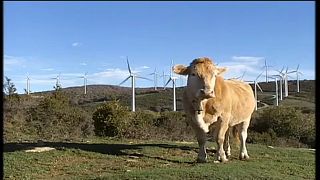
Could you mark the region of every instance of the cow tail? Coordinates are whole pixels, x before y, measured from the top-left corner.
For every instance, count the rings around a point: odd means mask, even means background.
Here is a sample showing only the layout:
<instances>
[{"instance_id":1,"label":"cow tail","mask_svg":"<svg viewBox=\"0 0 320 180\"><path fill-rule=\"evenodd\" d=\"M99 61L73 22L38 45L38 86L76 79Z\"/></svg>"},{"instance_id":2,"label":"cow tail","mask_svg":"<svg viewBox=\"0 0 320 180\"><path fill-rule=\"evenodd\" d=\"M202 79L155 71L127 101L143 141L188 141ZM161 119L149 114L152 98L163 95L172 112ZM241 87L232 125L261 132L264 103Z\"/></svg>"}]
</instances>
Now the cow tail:
<instances>
[{"instance_id":1,"label":"cow tail","mask_svg":"<svg viewBox=\"0 0 320 180\"><path fill-rule=\"evenodd\" d=\"M237 127L233 127L232 130L233 137L235 138L236 144L240 144L240 135L239 131Z\"/></svg>"}]
</instances>

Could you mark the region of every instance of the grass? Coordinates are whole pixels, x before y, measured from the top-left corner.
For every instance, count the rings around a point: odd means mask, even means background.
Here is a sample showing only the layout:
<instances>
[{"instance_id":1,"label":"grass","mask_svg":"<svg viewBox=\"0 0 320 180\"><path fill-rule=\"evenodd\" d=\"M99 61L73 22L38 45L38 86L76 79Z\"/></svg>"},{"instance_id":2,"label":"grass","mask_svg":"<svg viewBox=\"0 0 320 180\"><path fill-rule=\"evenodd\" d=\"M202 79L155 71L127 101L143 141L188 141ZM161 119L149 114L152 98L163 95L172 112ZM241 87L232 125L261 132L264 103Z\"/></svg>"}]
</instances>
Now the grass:
<instances>
[{"instance_id":1,"label":"grass","mask_svg":"<svg viewBox=\"0 0 320 180\"><path fill-rule=\"evenodd\" d=\"M4 179L315 179L315 152L306 149L269 147L256 144L248 144L248 149L250 157L249 161L242 161L238 159L238 154L239 150L236 145L232 146L232 155L229 162L218 164L213 163L214 157L214 143L209 142L209 156L208 163L195 163L198 150L197 143L192 142L190 143L163 141L153 141L104 139L97 138L82 142L74 142L70 143L58 142L45 142L45 146L55 147L57 150L47 152L35 153L26 152L23 150L38 146L37 143L15 143L13 142L4 144Z\"/></svg>"}]
</instances>

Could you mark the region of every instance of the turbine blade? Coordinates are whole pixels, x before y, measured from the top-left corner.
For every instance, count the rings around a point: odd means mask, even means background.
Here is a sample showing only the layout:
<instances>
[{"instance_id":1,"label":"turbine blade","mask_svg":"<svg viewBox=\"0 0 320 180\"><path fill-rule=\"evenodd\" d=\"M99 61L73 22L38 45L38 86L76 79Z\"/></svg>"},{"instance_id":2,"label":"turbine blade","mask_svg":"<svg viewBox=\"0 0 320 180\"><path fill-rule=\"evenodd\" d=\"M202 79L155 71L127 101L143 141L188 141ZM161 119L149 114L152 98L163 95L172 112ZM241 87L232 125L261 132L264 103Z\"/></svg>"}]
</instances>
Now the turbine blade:
<instances>
[{"instance_id":1,"label":"turbine blade","mask_svg":"<svg viewBox=\"0 0 320 180\"><path fill-rule=\"evenodd\" d=\"M296 71L298 71L300 64L298 64Z\"/></svg>"},{"instance_id":2,"label":"turbine blade","mask_svg":"<svg viewBox=\"0 0 320 180\"><path fill-rule=\"evenodd\" d=\"M284 69L284 66L283 66L280 72L281 74Z\"/></svg>"},{"instance_id":3,"label":"turbine blade","mask_svg":"<svg viewBox=\"0 0 320 180\"><path fill-rule=\"evenodd\" d=\"M137 76L134 77L138 78L143 79L151 81L154 81L148 78Z\"/></svg>"},{"instance_id":4,"label":"turbine blade","mask_svg":"<svg viewBox=\"0 0 320 180\"><path fill-rule=\"evenodd\" d=\"M298 71L295 70L294 71L290 71L286 73L288 74L293 73Z\"/></svg>"},{"instance_id":5,"label":"turbine blade","mask_svg":"<svg viewBox=\"0 0 320 180\"><path fill-rule=\"evenodd\" d=\"M131 69L129 64L128 55L127 58L127 64L129 73L132 74Z\"/></svg>"},{"instance_id":6,"label":"turbine blade","mask_svg":"<svg viewBox=\"0 0 320 180\"><path fill-rule=\"evenodd\" d=\"M241 81L242 80L246 72L246 70L245 70L241 77Z\"/></svg>"},{"instance_id":7,"label":"turbine blade","mask_svg":"<svg viewBox=\"0 0 320 180\"><path fill-rule=\"evenodd\" d=\"M120 86L121 85L128 80L131 76L129 76L118 85Z\"/></svg>"},{"instance_id":8,"label":"turbine blade","mask_svg":"<svg viewBox=\"0 0 320 180\"><path fill-rule=\"evenodd\" d=\"M164 87L166 87L172 79L173 78L169 78L169 79L165 85Z\"/></svg>"},{"instance_id":9,"label":"turbine blade","mask_svg":"<svg viewBox=\"0 0 320 180\"><path fill-rule=\"evenodd\" d=\"M261 72L257 77L256 80L258 80L258 78L265 72Z\"/></svg>"},{"instance_id":10,"label":"turbine blade","mask_svg":"<svg viewBox=\"0 0 320 180\"><path fill-rule=\"evenodd\" d=\"M259 84L257 82L256 84L258 88L259 88L262 93L263 91Z\"/></svg>"}]
</instances>

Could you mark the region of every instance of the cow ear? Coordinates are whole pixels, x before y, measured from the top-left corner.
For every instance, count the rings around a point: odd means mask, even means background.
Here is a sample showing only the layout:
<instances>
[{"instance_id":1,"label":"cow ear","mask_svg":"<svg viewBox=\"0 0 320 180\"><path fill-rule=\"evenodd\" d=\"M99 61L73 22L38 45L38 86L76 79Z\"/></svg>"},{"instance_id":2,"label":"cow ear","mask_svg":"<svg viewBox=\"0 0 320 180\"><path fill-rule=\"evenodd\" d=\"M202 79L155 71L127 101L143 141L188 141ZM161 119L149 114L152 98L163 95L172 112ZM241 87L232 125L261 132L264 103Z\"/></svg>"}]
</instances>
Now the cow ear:
<instances>
[{"instance_id":1,"label":"cow ear","mask_svg":"<svg viewBox=\"0 0 320 180\"><path fill-rule=\"evenodd\" d=\"M173 71L177 74L184 75L188 75L189 73L189 68L183 65L176 65L173 67Z\"/></svg>"},{"instance_id":2,"label":"cow ear","mask_svg":"<svg viewBox=\"0 0 320 180\"><path fill-rule=\"evenodd\" d=\"M223 67L219 67L217 68L218 72L217 75L221 75L225 73L228 69L229 68Z\"/></svg>"}]
</instances>

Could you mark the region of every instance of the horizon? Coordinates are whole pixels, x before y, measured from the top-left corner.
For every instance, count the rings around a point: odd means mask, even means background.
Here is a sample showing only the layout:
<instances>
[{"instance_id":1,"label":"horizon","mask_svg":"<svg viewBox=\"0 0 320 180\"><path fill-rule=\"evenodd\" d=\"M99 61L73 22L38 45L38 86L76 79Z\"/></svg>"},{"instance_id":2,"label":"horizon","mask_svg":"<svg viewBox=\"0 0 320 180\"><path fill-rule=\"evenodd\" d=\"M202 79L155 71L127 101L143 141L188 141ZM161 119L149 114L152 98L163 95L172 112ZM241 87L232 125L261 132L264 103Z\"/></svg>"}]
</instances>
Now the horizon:
<instances>
[{"instance_id":1,"label":"horizon","mask_svg":"<svg viewBox=\"0 0 320 180\"><path fill-rule=\"evenodd\" d=\"M51 91L56 82L55 78L61 72L61 84L63 88L79 86L83 86L83 74L88 71L88 85L117 85L129 75L125 58L128 56L132 71L153 80L151 74L156 67L159 74L170 74L171 59L176 64L188 65L193 59L206 56L212 58L214 62L229 69L224 75L225 79L239 77L246 71L243 80L252 81L262 72L265 60L271 66L269 74L276 74L282 69L290 71L296 70L299 63L302 74L300 80L315 80L315 2L165 2L14 2L4 1L4 54L3 58L4 76L10 78L15 85L19 94L23 94L26 87L26 79L28 73L30 78L31 92ZM136 83L136 88L153 87L155 82L139 79ZM182 84L177 80L178 87L186 84L185 76ZM295 80L297 74L291 74L289 80ZM127 87L131 86L130 80L121 86ZM163 79L158 79L158 86L162 87ZM265 77L261 76L258 81L265 82ZM171 89L171 82L167 87Z\"/></svg>"}]
</instances>

